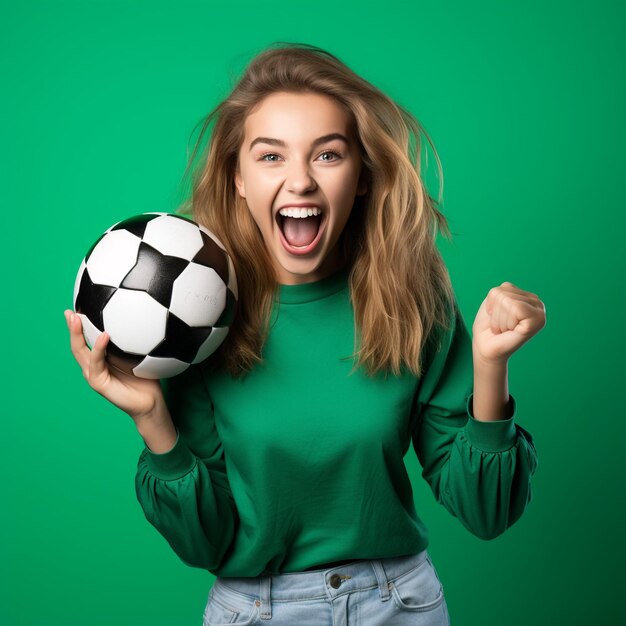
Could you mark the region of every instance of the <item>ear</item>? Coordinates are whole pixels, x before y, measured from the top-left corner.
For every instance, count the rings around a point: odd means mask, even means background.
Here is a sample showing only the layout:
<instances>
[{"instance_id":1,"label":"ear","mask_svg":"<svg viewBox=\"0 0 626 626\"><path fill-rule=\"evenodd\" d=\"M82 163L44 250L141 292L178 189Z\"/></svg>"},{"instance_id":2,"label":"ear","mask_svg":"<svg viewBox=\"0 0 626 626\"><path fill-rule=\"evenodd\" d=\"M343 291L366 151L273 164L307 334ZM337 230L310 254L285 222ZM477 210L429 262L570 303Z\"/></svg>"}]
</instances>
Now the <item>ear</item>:
<instances>
[{"instance_id":1,"label":"ear","mask_svg":"<svg viewBox=\"0 0 626 626\"><path fill-rule=\"evenodd\" d=\"M239 170L238 169L235 173L234 177L234 181L238 191L241 197L244 198L246 197L245 192L245 187Z\"/></svg>"}]
</instances>

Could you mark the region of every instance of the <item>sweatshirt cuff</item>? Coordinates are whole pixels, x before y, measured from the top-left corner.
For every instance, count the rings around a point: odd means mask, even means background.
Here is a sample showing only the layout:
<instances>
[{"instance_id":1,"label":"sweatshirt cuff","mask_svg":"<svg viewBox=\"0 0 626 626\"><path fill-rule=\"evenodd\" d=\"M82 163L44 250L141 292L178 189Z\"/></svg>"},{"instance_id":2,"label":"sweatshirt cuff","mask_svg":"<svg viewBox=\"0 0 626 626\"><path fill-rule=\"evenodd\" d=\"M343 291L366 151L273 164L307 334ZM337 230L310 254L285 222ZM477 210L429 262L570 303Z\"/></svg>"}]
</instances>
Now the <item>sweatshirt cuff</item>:
<instances>
[{"instance_id":1,"label":"sweatshirt cuff","mask_svg":"<svg viewBox=\"0 0 626 626\"><path fill-rule=\"evenodd\" d=\"M177 439L173 448L167 452L160 454L153 452L146 445L145 450L145 458L148 469L155 477L165 480L175 480L183 476L193 469L196 463L196 458L183 441L177 428Z\"/></svg>"},{"instance_id":2,"label":"sweatshirt cuff","mask_svg":"<svg viewBox=\"0 0 626 626\"><path fill-rule=\"evenodd\" d=\"M517 437L517 433L514 421L517 409L517 404L513 395L509 393L509 402L506 408L509 418L493 421L480 421L475 419L473 415L473 393L469 395L466 404L466 408L468 416L468 420L465 427L465 432L466 438L469 444L485 452L500 452L508 450L515 444Z\"/></svg>"}]
</instances>

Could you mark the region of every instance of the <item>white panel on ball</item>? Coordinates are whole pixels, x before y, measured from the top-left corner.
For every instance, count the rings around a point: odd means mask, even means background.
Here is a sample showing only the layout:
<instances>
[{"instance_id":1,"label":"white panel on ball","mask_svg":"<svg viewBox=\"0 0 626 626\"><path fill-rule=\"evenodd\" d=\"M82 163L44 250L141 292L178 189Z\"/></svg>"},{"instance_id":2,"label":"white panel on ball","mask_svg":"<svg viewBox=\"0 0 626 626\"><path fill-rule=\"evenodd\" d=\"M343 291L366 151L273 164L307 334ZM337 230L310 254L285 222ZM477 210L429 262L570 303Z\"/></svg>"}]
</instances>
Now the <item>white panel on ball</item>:
<instances>
[{"instance_id":1,"label":"white panel on ball","mask_svg":"<svg viewBox=\"0 0 626 626\"><path fill-rule=\"evenodd\" d=\"M222 343L229 331L229 327L215 327L209 336L200 347L192 363L195 364L202 362L212 354L219 346Z\"/></svg>"},{"instance_id":2,"label":"white panel on ball","mask_svg":"<svg viewBox=\"0 0 626 626\"><path fill-rule=\"evenodd\" d=\"M95 326L91 322L86 315L79 313L77 314L81 320L83 334L87 343L90 348L92 348L96 341L98 337L102 334L100 330Z\"/></svg>"},{"instance_id":3,"label":"white panel on ball","mask_svg":"<svg viewBox=\"0 0 626 626\"><path fill-rule=\"evenodd\" d=\"M146 356L142 362L132 370L135 375L142 378L157 379L174 376L183 372L189 367L189 364L174 358L170 358Z\"/></svg>"},{"instance_id":4,"label":"white panel on ball","mask_svg":"<svg viewBox=\"0 0 626 626\"><path fill-rule=\"evenodd\" d=\"M124 278L137 262L138 251L141 239L126 230L118 230L107 233L98 243L93 250L87 261L87 266L90 277L94 283L116 287L120 285Z\"/></svg>"},{"instance_id":5,"label":"white panel on ball","mask_svg":"<svg viewBox=\"0 0 626 626\"><path fill-rule=\"evenodd\" d=\"M203 245L202 237L196 225L187 220L167 215L163 215L150 221L146 226L143 241L165 255L174 256L191 261Z\"/></svg>"},{"instance_id":6,"label":"white panel on ball","mask_svg":"<svg viewBox=\"0 0 626 626\"><path fill-rule=\"evenodd\" d=\"M198 327L213 326L223 312L226 304L226 286L215 270L191 262L173 283L172 296L169 310L190 326Z\"/></svg>"},{"instance_id":7,"label":"white panel on ball","mask_svg":"<svg viewBox=\"0 0 626 626\"><path fill-rule=\"evenodd\" d=\"M130 353L143 355L148 353L164 340L165 335L167 316L167 309L161 305L146 292L123 289L118 289L109 300L103 310L103 318L105 330L109 333L112 341L121 349Z\"/></svg>"}]
</instances>

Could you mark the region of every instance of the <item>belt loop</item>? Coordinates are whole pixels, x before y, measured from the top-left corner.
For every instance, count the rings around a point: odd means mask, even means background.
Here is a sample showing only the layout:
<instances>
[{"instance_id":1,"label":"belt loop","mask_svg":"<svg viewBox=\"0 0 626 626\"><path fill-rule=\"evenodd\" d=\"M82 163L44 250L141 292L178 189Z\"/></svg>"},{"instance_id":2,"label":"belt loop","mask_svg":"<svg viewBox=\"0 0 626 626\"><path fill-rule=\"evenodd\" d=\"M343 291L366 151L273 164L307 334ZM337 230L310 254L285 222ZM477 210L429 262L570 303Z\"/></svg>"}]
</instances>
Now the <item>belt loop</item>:
<instances>
[{"instance_id":1,"label":"belt loop","mask_svg":"<svg viewBox=\"0 0 626 626\"><path fill-rule=\"evenodd\" d=\"M260 575L260 601L261 603L260 618L268 621L272 617L271 608L271 575Z\"/></svg>"},{"instance_id":2,"label":"belt loop","mask_svg":"<svg viewBox=\"0 0 626 626\"><path fill-rule=\"evenodd\" d=\"M379 590L382 601L387 601L390 597L390 583L388 583L387 576L383 566L380 560L371 560L370 562L374 570L377 579L379 584Z\"/></svg>"}]
</instances>

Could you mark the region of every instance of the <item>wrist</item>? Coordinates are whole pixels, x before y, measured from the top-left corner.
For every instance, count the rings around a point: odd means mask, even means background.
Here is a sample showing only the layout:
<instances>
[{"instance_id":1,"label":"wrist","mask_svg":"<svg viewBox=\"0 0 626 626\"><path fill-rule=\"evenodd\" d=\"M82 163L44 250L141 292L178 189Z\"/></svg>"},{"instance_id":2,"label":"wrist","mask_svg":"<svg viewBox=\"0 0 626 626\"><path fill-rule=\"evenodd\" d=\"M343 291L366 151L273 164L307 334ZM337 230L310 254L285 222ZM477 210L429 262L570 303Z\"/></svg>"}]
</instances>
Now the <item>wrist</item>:
<instances>
[{"instance_id":1,"label":"wrist","mask_svg":"<svg viewBox=\"0 0 626 626\"><path fill-rule=\"evenodd\" d=\"M474 356L473 393L473 418L478 421L495 421L510 417L508 386L508 361L486 361Z\"/></svg>"},{"instance_id":2,"label":"wrist","mask_svg":"<svg viewBox=\"0 0 626 626\"><path fill-rule=\"evenodd\" d=\"M473 348L472 356L474 369L479 369L487 371L498 371L507 370L509 357L490 358L486 358L479 354L477 350Z\"/></svg>"},{"instance_id":3,"label":"wrist","mask_svg":"<svg viewBox=\"0 0 626 626\"><path fill-rule=\"evenodd\" d=\"M163 426L172 421L168 408L162 395L154 399L154 403L150 409L144 412L130 415L135 424L140 432L144 429L150 429L156 426Z\"/></svg>"},{"instance_id":4,"label":"wrist","mask_svg":"<svg viewBox=\"0 0 626 626\"><path fill-rule=\"evenodd\" d=\"M148 449L155 454L163 454L172 450L175 446L178 438L178 434L172 421L170 419L169 423L164 423L160 424L154 423L146 425L141 428L138 427L138 431Z\"/></svg>"},{"instance_id":5,"label":"wrist","mask_svg":"<svg viewBox=\"0 0 626 626\"><path fill-rule=\"evenodd\" d=\"M177 441L178 434L172 419L164 402L158 406L150 413L135 419L135 424L140 435L149 449L154 453L161 454L172 449Z\"/></svg>"}]
</instances>

